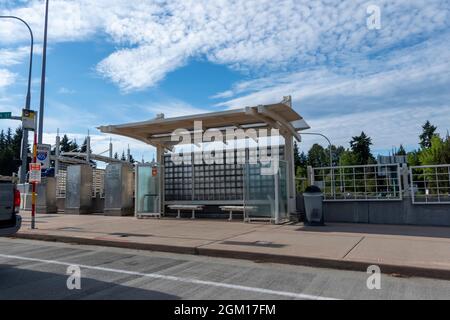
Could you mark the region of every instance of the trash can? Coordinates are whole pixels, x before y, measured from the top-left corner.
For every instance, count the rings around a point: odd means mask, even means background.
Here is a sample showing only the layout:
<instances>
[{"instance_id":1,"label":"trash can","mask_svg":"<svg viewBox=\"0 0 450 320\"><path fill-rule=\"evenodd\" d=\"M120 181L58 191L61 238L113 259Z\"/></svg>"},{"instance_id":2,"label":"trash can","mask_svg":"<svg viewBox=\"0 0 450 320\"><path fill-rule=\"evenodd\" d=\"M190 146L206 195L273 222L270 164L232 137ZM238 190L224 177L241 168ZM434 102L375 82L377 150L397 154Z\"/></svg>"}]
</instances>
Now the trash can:
<instances>
[{"instance_id":1,"label":"trash can","mask_svg":"<svg viewBox=\"0 0 450 320\"><path fill-rule=\"evenodd\" d=\"M322 206L323 196L322 192L320 188L316 186L308 186L303 194L305 210L306 215L306 219L305 223L308 225L324 225L323 211Z\"/></svg>"}]
</instances>

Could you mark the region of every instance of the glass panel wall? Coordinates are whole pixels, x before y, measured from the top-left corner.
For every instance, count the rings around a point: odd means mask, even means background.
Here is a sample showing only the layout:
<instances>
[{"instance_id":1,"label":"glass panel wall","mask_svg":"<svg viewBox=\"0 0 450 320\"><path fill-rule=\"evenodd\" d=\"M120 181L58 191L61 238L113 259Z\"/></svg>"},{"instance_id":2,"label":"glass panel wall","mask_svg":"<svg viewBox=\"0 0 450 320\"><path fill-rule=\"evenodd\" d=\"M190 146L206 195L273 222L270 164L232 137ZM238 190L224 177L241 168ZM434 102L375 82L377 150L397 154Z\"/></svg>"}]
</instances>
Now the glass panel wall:
<instances>
[{"instance_id":1,"label":"glass panel wall","mask_svg":"<svg viewBox=\"0 0 450 320\"><path fill-rule=\"evenodd\" d=\"M158 165L144 164L146 165L138 165L136 168L136 203L135 208L136 214L147 213L160 213L160 187L161 167Z\"/></svg>"},{"instance_id":2,"label":"glass panel wall","mask_svg":"<svg viewBox=\"0 0 450 320\"><path fill-rule=\"evenodd\" d=\"M265 168L269 168L270 165L254 164L246 164L244 175L244 207L246 220L259 220L257 219L271 220L276 223L280 223L288 217L288 205L287 182L287 163L284 161L279 161L279 168L277 173L268 175L263 173L261 169Z\"/></svg>"}]
</instances>

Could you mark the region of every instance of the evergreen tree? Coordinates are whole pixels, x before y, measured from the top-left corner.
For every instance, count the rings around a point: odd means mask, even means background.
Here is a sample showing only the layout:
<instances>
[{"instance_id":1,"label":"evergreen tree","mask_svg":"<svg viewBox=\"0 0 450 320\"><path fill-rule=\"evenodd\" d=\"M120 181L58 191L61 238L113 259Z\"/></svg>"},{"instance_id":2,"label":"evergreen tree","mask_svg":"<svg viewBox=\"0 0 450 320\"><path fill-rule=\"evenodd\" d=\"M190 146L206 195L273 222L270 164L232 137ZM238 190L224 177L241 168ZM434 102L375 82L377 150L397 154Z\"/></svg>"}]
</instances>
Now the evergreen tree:
<instances>
[{"instance_id":1,"label":"evergreen tree","mask_svg":"<svg viewBox=\"0 0 450 320\"><path fill-rule=\"evenodd\" d=\"M370 147L372 144L371 138L367 136L363 131L361 135L352 137L350 144L351 150L354 155L358 165L364 165L374 163L375 160L372 154L371 155Z\"/></svg>"},{"instance_id":2,"label":"evergreen tree","mask_svg":"<svg viewBox=\"0 0 450 320\"><path fill-rule=\"evenodd\" d=\"M399 148L395 154L397 156L406 156L407 154L407 153L402 144L401 144Z\"/></svg>"},{"instance_id":3,"label":"evergreen tree","mask_svg":"<svg viewBox=\"0 0 450 320\"><path fill-rule=\"evenodd\" d=\"M425 124L422 127L422 134L419 136L420 140L420 147L423 149L430 148L431 146L431 141L437 129L437 127L433 125L427 120Z\"/></svg>"},{"instance_id":4,"label":"evergreen tree","mask_svg":"<svg viewBox=\"0 0 450 320\"><path fill-rule=\"evenodd\" d=\"M127 161L126 160L125 152L123 151L121 156L121 160L123 161Z\"/></svg>"},{"instance_id":5,"label":"evergreen tree","mask_svg":"<svg viewBox=\"0 0 450 320\"><path fill-rule=\"evenodd\" d=\"M328 159L329 162L329 156L328 158L327 152L322 146L316 143L312 146L308 152L308 157L307 155L308 161L308 165L312 166L313 167L322 167L330 165L326 163Z\"/></svg>"},{"instance_id":6,"label":"evergreen tree","mask_svg":"<svg viewBox=\"0 0 450 320\"><path fill-rule=\"evenodd\" d=\"M67 135L65 133L60 142L60 151L63 152L70 152L71 150L71 143Z\"/></svg>"}]
</instances>

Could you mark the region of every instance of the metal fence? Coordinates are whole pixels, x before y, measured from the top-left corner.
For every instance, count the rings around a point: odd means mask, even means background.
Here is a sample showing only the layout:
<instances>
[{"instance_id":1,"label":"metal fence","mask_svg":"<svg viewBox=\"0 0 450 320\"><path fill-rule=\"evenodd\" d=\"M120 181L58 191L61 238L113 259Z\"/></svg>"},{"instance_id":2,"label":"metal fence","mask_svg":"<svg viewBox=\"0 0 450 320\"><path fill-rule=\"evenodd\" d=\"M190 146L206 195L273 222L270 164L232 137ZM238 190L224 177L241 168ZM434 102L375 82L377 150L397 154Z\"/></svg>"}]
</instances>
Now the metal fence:
<instances>
[{"instance_id":1,"label":"metal fence","mask_svg":"<svg viewBox=\"0 0 450 320\"><path fill-rule=\"evenodd\" d=\"M66 183L67 171L65 170L59 170L59 173L55 175L56 179L56 197L59 198L65 198L66 194Z\"/></svg>"},{"instance_id":2,"label":"metal fence","mask_svg":"<svg viewBox=\"0 0 450 320\"><path fill-rule=\"evenodd\" d=\"M446 164L444 165L416 166L410 167L410 176L411 192L412 204L450 204L450 164Z\"/></svg>"},{"instance_id":3,"label":"metal fence","mask_svg":"<svg viewBox=\"0 0 450 320\"><path fill-rule=\"evenodd\" d=\"M92 197L94 198L98 196L103 199L105 195L104 190L104 183L105 169L93 169L92 192ZM66 188L67 170L60 170L56 177L56 198L66 198Z\"/></svg>"},{"instance_id":4,"label":"metal fence","mask_svg":"<svg viewBox=\"0 0 450 320\"><path fill-rule=\"evenodd\" d=\"M385 201L402 200L402 192L400 164L377 164L375 165L347 166L313 168L310 177L311 183L321 188L324 195L324 201Z\"/></svg>"},{"instance_id":5,"label":"metal fence","mask_svg":"<svg viewBox=\"0 0 450 320\"><path fill-rule=\"evenodd\" d=\"M104 193L104 184L105 170L103 169L93 169L92 193L93 198L97 197L97 194L100 198L104 198L105 194Z\"/></svg>"}]
</instances>

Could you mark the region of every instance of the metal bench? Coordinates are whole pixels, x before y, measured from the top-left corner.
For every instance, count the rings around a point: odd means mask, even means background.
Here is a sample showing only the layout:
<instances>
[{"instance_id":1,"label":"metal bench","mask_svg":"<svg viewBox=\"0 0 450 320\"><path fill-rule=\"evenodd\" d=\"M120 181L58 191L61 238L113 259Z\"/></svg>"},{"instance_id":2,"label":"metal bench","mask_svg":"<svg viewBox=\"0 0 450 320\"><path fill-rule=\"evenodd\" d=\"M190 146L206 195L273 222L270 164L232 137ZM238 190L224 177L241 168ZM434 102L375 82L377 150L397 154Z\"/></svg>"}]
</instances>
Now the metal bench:
<instances>
[{"instance_id":1,"label":"metal bench","mask_svg":"<svg viewBox=\"0 0 450 320\"><path fill-rule=\"evenodd\" d=\"M240 212L244 213L246 209L247 210L254 210L254 207L252 207L246 206L248 207L242 206L220 206L219 208L223 211L229 212L229 221L232 221L233 217L233 212ZM244 215L244 219L245 221L245 217Z\"/></svg>"},{"instance_id":2,"label":"metal bench","mask_svg":"<svg viewBox=\"0 0 450 320\"><path fill-rule=\"evenodd\" d=\"M199 210L203 210L204 206L202 205L169 205L168 207L173 210L177 210L178 214L177 215L177 219L181 218L181 210L190 211L192 211L192 215L191 219L195 219L195 211Z\"/></svg>"}]
</instances>

